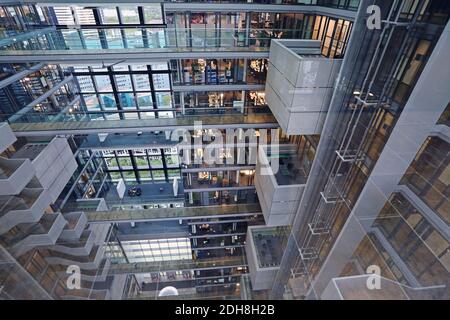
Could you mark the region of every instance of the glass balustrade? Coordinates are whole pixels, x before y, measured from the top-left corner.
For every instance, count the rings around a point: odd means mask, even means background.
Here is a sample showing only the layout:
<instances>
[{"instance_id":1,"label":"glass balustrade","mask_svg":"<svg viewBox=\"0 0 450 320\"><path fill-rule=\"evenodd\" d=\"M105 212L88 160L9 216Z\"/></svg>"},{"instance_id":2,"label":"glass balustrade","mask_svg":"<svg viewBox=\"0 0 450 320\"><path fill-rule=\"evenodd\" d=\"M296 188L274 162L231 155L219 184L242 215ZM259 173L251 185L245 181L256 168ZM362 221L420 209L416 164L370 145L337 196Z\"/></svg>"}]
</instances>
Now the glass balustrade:
<instances>
[{"instance_id":1,"label":"glass balustrade","mask_svg":"<svg viewBox=\"0 0 450 320\"><path fill-rule=\"evenodd\" d=\"M70 122L85 122L109 120L141 120L164 119L190 119L206 117L211 118L219 118L225 116L272 116L270 110L266 107L253 107L252 106L237 109L225 107L221 108L198 108L184 112L179 108L156 109L144 110L125 110L103 111L81 111L41 112L32 112L21 114L4 114L0 115L0 121L4 121L10 124L33 123Z\"/></svg>"},{"instance_id":2,"label":"glass balustrade","mask_svg":"<svg viewBox=\"0 0 450 320\"><path fill-rule=\"evenodd\" d=\"M241 47L248 48L269 48L271 39L280 38L288 38L295 33L296 29L254 29L246 30L238 28L200 28L196 29L180 28L126 28L122 28L62 29L45 28L25 31L17 35L7 37L0 41L0 49L6 51L28 51L51 50L92 50L137 49L190 48L194 49L223 48L237 48Z\"/></svg>"}]
</instances>

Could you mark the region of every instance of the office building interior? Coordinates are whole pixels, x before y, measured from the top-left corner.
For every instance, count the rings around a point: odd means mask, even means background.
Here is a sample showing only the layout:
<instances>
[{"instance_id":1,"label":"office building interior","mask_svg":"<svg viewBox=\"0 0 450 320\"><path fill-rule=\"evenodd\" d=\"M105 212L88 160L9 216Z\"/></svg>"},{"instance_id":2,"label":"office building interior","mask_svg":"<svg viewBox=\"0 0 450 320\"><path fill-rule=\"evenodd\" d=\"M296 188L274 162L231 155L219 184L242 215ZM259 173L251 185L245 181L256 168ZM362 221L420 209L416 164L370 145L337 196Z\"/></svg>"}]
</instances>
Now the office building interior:
<instances>
[{"instance_id":1,"label":"office building interior","mask_svg":"<svg viewBox=\"0 0 450 320\"><path fill-rule=\"evenodd\" d=\"M446 0L260 0L176 1L2 0L0 4L0 300L256 300L450 300L450 84L450 2Z\"/></svg>"}]
</instances>

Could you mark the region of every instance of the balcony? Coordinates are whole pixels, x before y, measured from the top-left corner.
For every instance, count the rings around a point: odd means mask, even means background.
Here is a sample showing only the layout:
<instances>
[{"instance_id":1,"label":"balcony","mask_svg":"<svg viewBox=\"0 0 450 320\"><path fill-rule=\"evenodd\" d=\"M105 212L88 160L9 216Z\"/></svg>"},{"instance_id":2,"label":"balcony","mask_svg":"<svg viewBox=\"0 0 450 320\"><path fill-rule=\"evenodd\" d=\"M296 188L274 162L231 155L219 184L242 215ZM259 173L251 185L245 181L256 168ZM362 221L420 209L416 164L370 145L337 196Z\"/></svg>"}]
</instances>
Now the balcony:
<instances>
[{"instance_id":1,"label":"balcony","mask_svg":"<svg viewBox=\"0 0 450 320\"><path fill-rule=\"evenodd\" d=\"M280 145L278 151L261 148L258 151L258 159L256 167L256 175L255 184L259 200L267 226L274 226L291 225L299 205L307 179L309 165L307 158L300 158L296 151L295 146L287 145Z\"/></svg>"},{"instance_id":2,"label":"balcony","mask_svg":"<svg viewBox=\"0 0 450 320\"><path fill-rule=\"evenodd\" d=\"M19 256L28 251L39 246L45 246L55 244L58 238L67 222L61 214L45 214L39 222L39 223L28 226L24 228L20 226L20 232L8 241L11 253L17 256Z\"/></svg>"},{"instance_id":3,"label":"balcony","mask_svg":"<svg viewBox=\"0 0 450 320\"><path fill-rule=\"evenodd\" d=\"M49 143L27 144L18 151L14 156L14 158L24 157L31 160L36 173L36 177L44 188L48 189L49 194L52 198L53 203L57 199L59 195L64 188L78 166L71 150L65 138L54 138Z\"/></svg>"},{"instance_id":4,"label":"balcony","mask_svg":"<svg viewBox=\"0 0 450 320\"><path fill-rule=\"evenodd\" d=\"M325 58L320 54L320 41L312 40L273 40L270 51L268 75L266 85L266 101L281 127L288 135L303 135L320 134L323 126L334 88L334 84L339 72L342 60Z\"/></svg>"},{"instance_id":5,"label":"balcony","mask_svg":"<svg viewBox=\"0 0 450 320\"><path fill-rule=\"evenodd\" d=\"M0 196L0 234L2 234L19 224L24 223L31 223L38 222L43 215L45 210L51 203L51 199L46 190L39 188L24 188L20 194L13 196Z\"/></svg>"},{"instance_id":6,"label":"balcony","mask_svg":"<svg viewBox=\"0 0 450 320\"><path fill-rule=\"evenodd\" d=\"M14 195L20 193L25 186L30 182L34 175L35 171L31 164L30 160L26 159L8 159L0 156L0 195Z\"/></svg>"},{"instance_id":7,"label":"balcony","mask_svg":"<svg viewBox=\"0 0 450 320\"><path fill-rule=\"evenodd\" d=\"M60 239L66 241L75 240L79 239L83 232L87 224L87 219L86 215L82 212L72 212L70 213L65 213L64 216L68 223L65 228L60 235Z\"/></svg>"},{"instance_id":8,"label":"balcony","mask_svg":"<svg viewBox=\"0 0 450 320\"><path fill-rule=\"evenodd\" d=\"M106 281L109 275L109 271L110 269L111 263L109 259L103 259L99 265L99 267L95 269L84 269L81 273L81 280L85 281L96 282L94 281L102 282ZM65 266L58 266L56 267L60 270L58 273L62 278L67 277L66 268Z\"/></svg>"},{"instance_id":9,"label":"balcony","mask_svg":"<svg viewBox=\"0 0 450 320\"><path fill-rule=\"evenodd\" d=\"M74 289L64 288L58 287L57 291L54 293L64 300L107 300L111 298L111 290L113 283L115 277L106 277L105 279L101 279L89 280L81 279L79 289ZM59 280L65 283L70 275L64 273Z\"/></svg>"},{"instance_id":10,"label":"balcony","mask_svg":"<svg viewBox=\"0 0 450 320\"><path fill-rule=\"evenodd\" d=\"M283 227L250 226L248 228L245 249L248 262L249 273L253 290L265 290L271 288L276 275L279 269L287 237L288 227Z\"/></svg>"},{"instance_id":11,"label":"balcony","mask_svg":"<svg viewBox=\"0 0 450 320\"><path fill-rule=\"evenodd\" d=\"M82 281L97 282L103 282L107 281L111 263L109 259L103 258L97 268L89 269L83 269L80 276ZM69 276L67 272L67 265L57 264L53 264L52 267L57 273L59 279L65 280Z\"/></svg>"},{"instance_id":12,"label":"balcony","mask_svg":"<svg viewBox=\"0 0 450 320\"><path fill-rule=\"evenodd\" d=\"M87 230L82 233L79 239L72 242L68 242L60 238L50 249L57 252L63 253L68 255L79 256L87 256L91 251L94 244L95 234L91 231Z\"/></svg>"},{"instance_id":13,"label":"balcony","mask_svg":"<svg viewBox=\"0 0 450 320\"><path fill-rule=\"evenodd\" d=\"M94 246L88 256L78 256L54 251L50 251L51 255L45 258L48 263L54 265L62 265L66 266L76 264L74 265L78 265L81 269L85 269L90 270L97 269L101 263L104 255L105 248L102 246Z\"/></svg>"},{"instance_id":14,"label":"balcony","mask_svg":"<svg viewBox=\"0 0 450 320\"><path fill-rule=\"evenodd\" d=\"M95 245L103 246L106 240L106 239L111 227L111 223L103 223L101 224L95 224L89 225L88 230L92 232L95 235L94 242Z\"/></svg>"},{"instance_id":15,"label":"balcony","mask_svg":"<svg viewBox=\"0 0 450 320\"><path fill-rule=\"evenodd\" d=\"M2 153L16 141L17 139L13 132L7 123L3 122L4 123L0 123L0 153Z\"/></svg>"},{"instance_id":16,"label":"balcony","mask_svg":"<svg viewBox=\"0 0 450 320\"><path fill-rule=\"evenodd\" d=\"M111 261L108 259L103 259L98 268L93 270L84 270L81 276L82 281L83 280L90 281L106 281L107 277L109 276L109 272L111 264Z\"/></svg>"}]
</instances>

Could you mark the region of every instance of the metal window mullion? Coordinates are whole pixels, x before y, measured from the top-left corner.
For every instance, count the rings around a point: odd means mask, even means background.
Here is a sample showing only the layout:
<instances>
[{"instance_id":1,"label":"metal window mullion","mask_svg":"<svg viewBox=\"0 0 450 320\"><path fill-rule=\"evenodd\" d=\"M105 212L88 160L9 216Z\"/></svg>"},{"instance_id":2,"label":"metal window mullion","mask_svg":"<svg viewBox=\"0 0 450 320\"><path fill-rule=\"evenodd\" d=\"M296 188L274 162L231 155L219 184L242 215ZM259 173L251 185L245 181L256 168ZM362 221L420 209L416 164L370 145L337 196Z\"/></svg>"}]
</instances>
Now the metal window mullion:
<instances>
[{"instance_id":1,"label":"metal window mullion","mask_svg":"<svg viewBox=\"0 0 450 320\"><path fill-rule=\"evenodd\" d=\"M146 28L140 28L144 47L144 48L148 48L149 47L149 43L148 39L147 32ZM140 23L140 26L142 26L146 25L145 20L143 7L141 6L139 6L137 7L138 11L138 15Z\"/></svg>"},{"instance_id":2,"label":"metal window mullion","mask_svg":"<svg viewBox=\"0 0 450 320\"><path fill-rule=\"evenodd\" d=\"M137 93L135 83L134 72L131 71L131 66L128 65L128 70L126 73L130 78L132 90L131 91L132 96L133 94L134 100L134 106L135 110L139 110L137 100ZM141 112L136 111L139 120L140 118L141 120L140 113Z\"/></svg>"},{"instance_id":3,"label":"metal window mullion","mask_svg":"<svg viewBox=\"0 0 450 320\"><path fill-rule=\"evenodd\" d=\"M113 150L113 153L117 163L117 167L120 169L116 170L113 170L113 172L119 172L120 175L123 180L125 181L123 174L124 169L122 167L119 161L119 157L117 155L117 151L115 150Z\"/></svg>"},{"instance_id":4,"label":"metal window mullion","mask_svg":"<svg viewBox=\"0 0 450 320\"><path fill-rule=\"evenodd\" d=\"M127 150L130 158L133 170L136 178L136 181L139 185L141 182L140 176L139 174L136 161L134 157L134 154L132 150Z\"/></svg>"},{"instance_id":5,"label":"metal window mullion","mask_svg":"<svg viewBox=\"0 0 450 320\"><path fill-rule=\"evenodd\" d=\"M148 73L150 87L152 99L153 108L154 110L158 109L157 102L156 94L154 85L153 80L153 72L151 66L152 65L147 65L147 69ZM155 118L159 118L159 115L157 111L154 111Z\"/></svg>"},{"instance_id":6,"label":"metal window mullion","mask_svg":"<svg viewBox=\"0 0 450 320\"><path fill-rule=\"evenodd\" d=\"M345 55L345 51L346 51L349 38L352 31L353 25L353 24L350 20L348 27L347 32L343 41L343 48L341 54L343 56ZM345 24L345 19L344 22Z\"/></svg>"},{"instance_id":7,"label":"metal window mullion","mask_svg":"<svg viewBox=\"0 0 450 320\"><path fill-rule=\"evenodd\" d=\"M176 107L174 99L173 88L170 67L170 62L168 61L166 62L168 69L169 70L161 70L160 74L167 74L169 78L169 90L171 98L172 105L175 109ZM176 117L176 111L173 110L172 113L172 115L175 119ZM156 73L158 72L156 72L152 70L152 74ZM152 78L152 83L153 81L153 76ZM163 71L165 72L162 72Z\"/></svg>"},{"instance_id":8,"label":"metal window mullion","mask_svg":"<svg viewBox=\"0 0 450 320\"><path fill-rule=\"evenodd\" d=\"M149 170L151 178L151 182L154 183L153 170L152 165L151 167L151 162L149 158L150 156L148 152L148 149L145 149L147 157L147 161L149 166Z\"/></svg>"},{"instance_id":9,"label":"metal window mullion","mask_svg":"<svg viewBox=\"0 0 450 320\"><path fill-rule=\"evenodd\" d=\"M344 25L345 21L344 19L337 19L335 24L335 28L333 36L332 43L331 47L333 47L333 43L336 42L336 47L335 54L336 56L336 52L338 49L339 45L341 41L341 39L342 33L344 29ZM343 21L342 22L341 27L339 31L339 33L336 38L335 38L337 27L339 24L339 20Z\"/></svg>"},{"instance_id":10,"label":"metal window mullion","mask_svg":"<svg viewBox=\"0 0 450 320\"><path fill-rule=\"evenodd\" d=\"M122 111L124 110L121 104L121 101L119 95L118 88L116 80L114 76L114 73L111 66L110 65L107 69L108 75L110 79L112 90L112 92L116 101L116 106L117 110ZM121 112L119 112L119 117L122 121L124 118L123 113Z\"/></svg>"},{"instance_id":11,"label":"metal window mullion","mask_svg":"<svg viewBox=\"0 0 450 320\"><path fill-rule=\"evenodd\" d=\"M168 171L167 164L166 162L164 148L160 148L161 156L163 167L164 174L166 182L169 182Z\"/></svg>"},{"instance_id":12,"label":"metal window mullion","mask_svg":"<svg viewBox=\"0 0 450 320\"><path fill-rule=\"evenodd\" d=\"M147 166L147 170L151 169L150 161L149 158L148 149L144 149L145 157L147 162L148 168Z\"/></svg>"}]
</instances>

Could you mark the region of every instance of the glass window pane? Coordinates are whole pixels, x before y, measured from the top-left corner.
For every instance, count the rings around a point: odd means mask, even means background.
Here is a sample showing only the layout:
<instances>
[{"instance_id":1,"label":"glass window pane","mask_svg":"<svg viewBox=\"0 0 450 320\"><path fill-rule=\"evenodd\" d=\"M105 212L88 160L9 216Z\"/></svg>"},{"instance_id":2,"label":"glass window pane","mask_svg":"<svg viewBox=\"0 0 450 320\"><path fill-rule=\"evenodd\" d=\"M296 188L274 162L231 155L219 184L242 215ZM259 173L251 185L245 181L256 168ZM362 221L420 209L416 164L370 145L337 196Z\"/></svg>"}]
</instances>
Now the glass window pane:
<instances>
[{"instance_id":1,"label":"glass window pane","mask_svg":"<svg viewBox=\"0 0 450 320\"><path fill-rule=\"evenodd\" d=\"M120 116L119 113L106 113L108 114L104 114L105 118L108 120L120 120Z\"/></svg>"},{"instance_id":2,"label":"glass window pane","mask_svg":"<svg viewBox=\"0 0 450 320\"><path fill-rule=\"evenodd\" d=\"M110 92L112 91L112 87L109 76L105 75L96 75L94 77L98 92Z\"/></svg>"},{"instance_id":3,"label":"glass window pane","mask_svg":"<svg viewBox=\"0 0 450 320\"><path fill-rule=\"evenodd\" d=\"M171 169L169 170L168 171L168 175L170 178L179 177L180 175L180 170Z\"/></svg>"},{"instance_id":4,"label":"glass window pane","mask_svg":"<svg viewBox=\"0 0 450 320\"><path fill-rule=\"evenodd\" d=\"M141 180L142 181L151 181L151 175L149 170L140 170L139 173Z\"/></svg>"},{"instance_id":5,"label":"glass window pane","mask_svg":"<svg viewBox=\"0 0 450 320\"><path fill-rule=\"evenodd\" d=\"M121 17L123 25L124 24L138 24L140 23L139 19L138 10L136 7L131 7L127 8L120 8Z\"/></svg>"},{"instance_id":6,"label":"glass window pane","mask_svg":"<svg viewBox=\"0 0 450 320\"><path fill-rule=\"evenodd\" d=\"M154 3L156 4L149 4L144 7L143 6L144 14L144 22L147 24L162 24L163 22L161 9L161 5L158 3Z\"/></svg>"},{"instance_id":7,"label":"glass window pane","mask_svg":"<svg viewBox=\"0 0 450 320\"><path fill-rule=\"evenodd\" d=\"M85 43L87 49L100 49L102 48L98 31L95 29L84 29L86 30L82 30L82 32Z\"/></svg>"},{"instance_id":8,"label":"glass window pane","mask_svg":"<svg viewBox=\"0 0 450 320\"><path fill-rule=\"evenodd\" d=\"M150 89L149 76L145 74L136 74L138 75L133 75L133 78L136 92L137 91L149 91Z\"/></svg>"},{"instance_id":9,"label":"glass window pane","mask_svg":"<svg viewBox=\"0 0 450 320\"><path fill-rule=\"evenodd\" d=\"M110 174L112 181L117 181L121 179L122 177L120 173L121 172L112 172L108 173Z\"/></svg>"},{"instance_id":10,"label":"glass window pane","mask_svg":"<svg viewBox=\"0 0 450 320\"><path fill-rule=\"evenodd\" d=\"M109 48L111 49L124 48L124 46L121 31L120 33L120 29L107 29L105 30L107 43Z\"/></svg>"},{"instance_id":11,"label":"glass window pane","mask_svg":"<svg viewBox=\"0 0 450 320\"><path fill-rule=\"evenodd\" d=\"M165 92L161 93L160 92L156 93L157 104L158 108L171 108L172 106L171 94L169 92Z\"/></svg>"},{"instance_id":12,"label":"glass window pane","mask_svg":"<svg viewBox=\"0 0 450 320\"><path fill-rule=\"evenodd\" d=\"M155 116L155 112L140 112L140 115L141 119L153 119L157 116Z\"/></svg>"},{"instance_id":13,"label":"glass window pane","mask_svg":"<svg viewBox=\"0 0 450 320\"><path fill-rule=\"evenodd\" d=\"M157 168L162 167L162 157L160 156L150 156L149 158L152 168Z\"/></svg>"},{"instance_id":14,"label":"glass window pane","mask_svg":"<svg viewBox=\"0 0 450 320\"><path fill-rule=\"evenodd\" d=\"M83 97L85 101L86 106L88 110L88 111L93 110L100 110L100 105L98 100L95 94L90 94L92 95L83 95Z\"/></svg>"},{"instance_id":15,"label":"glass window pane","mask_svg":"<svg viewBox=\"0 0 450 320\"><path fill-rule=\"evenodd\" d=\"M80 66L73 66L74 71L77 72L88 72L89 70L88 66L82 65ZM70 66L62 65L64 67L68 67Z\"/></svg>"},{"instance_id":16,"label":"glass window pane","mask_svg":"<svg viewBox=\"0 0 450 320\"><path fill-rule=\"evenodd\" d=\"M125 35L126 41L128 48L142 48L144 47L143 43L142 30L140 29L125 29Z\"/></svg>"},{"instance_id":17,"label":"glass window pane","mask_svg":"<svg viewBox=\"0 0 450 320\"><path fill-rule=\"evenodd\" d=\"M154 70L168 70L168 63L164 62L154 62L156 63L151 63L151 69Z\"/></svg>"},{"instance_id":18,"label":"glass window pane","mask_svg":"<svg viewBox=\"0 0 450 320\"><path fill-rule=\"evenodd\" d=\"M100 103L101 103L104 109L116 109L116 102L113 94L99 94L100 99Z\"/></svg>"},{"instance_id":19,"label":"glass window pane","mask_svg":"<svg viewBox=\"0 0 450 320\"><path fill-rule=\"evenodd\" d=\"M105 161L107 165L108 169L117 169L115 170L119 169L117 161L115 158L106 158Z\"/></svg>"},{"instance_id":20,"label":"glass window pane","mask_svg":"<svg viewBox=\"0 0 450 320\"><path fill-rule=\"evenodd\" d=\"M152 100L151 93L137 93L137 103L139 108L142 109L153 109L153 105Z\"/></svg>"},{"instance_id":21,"label":"glass window pane","mask_svg":"<svg viewBox=\"0 0 450 320\"><path fill-rule=\"evenodd\" d=\"M154 181L159 180L165 180L165 178L164 171L162 170L153 170L152 172Z\"/></svg>"},{"instance_id":22,"label":"glass window pane","mask_svg":"<svg viewBox=\"0 0 450 320\"><path fill-rule=\"evenodd\" d=\"M74 8L75 12L78 19L78 24L85 25L95 25L96 23L93 12L93 10L91 9L76 7Z\"/></svg>"},{"instance_id":23,"label":"glass window pane","mask_svg":"<svg viewBox=\"0 0 450 320\"><path fill-rule=\"evenodd\" d=\"M116 71L125 71L125 72L129 71L128 65L115 65L114 67L113 65L113 70Z\"/></svg>"},{"instance_id":24,"label":"glass window pane","mask_svg":"<svg viewBox=\"0 0 450 320\"><path fill-rule=\"evenodd\" d=\"M136 108L134 96L132 93L119 93L120 105L124 108Z\"/></svg>"},{"instance_id":25,"label":"glass window pane","mask_svg":"<svg viewBox=\"0 0 450 320\"><path fill-rule=\"evenodd\" d=\"M57 21L58 25L73 25L75 24L74 19L74 17L71 11L71 7L65 6L63 7L53 7Z\"/></svg>"},{"instance_id":26,"label":"glass window pane","mask_svg":"<svg viewBox=\"0 0 450 320\"><path fill-rule=\"evenodd\" d=\"M130 75L116 75L114 76L115 78L118 92L119 91L132 91L132 85Z\"/></svg>"},{"instance_id":27,"label":"glass window pane","mask_svg":"<svg viewBox=\"0 0 450 320\"><path fill-rule=\"evenodd\" d=\"M123 171L122 173L125 181L130 182L134 182L136 181L136 177L135 176L134 171Z\"/></svg>"},{"instance_id":28,"label":"glass window pane","mask_svg":"<svg viewBox=\"0 0 450 320\"><path fill-rule=\"evenodd\" d=\"M87 92L95 92L95 89L92 80L91 76L76 76L77 80L80 86L80 90L82 93Z\"/></svg>"},{"instance_id":29,"label":"glass window pane","mask_svg":"<svg viewBox=\"0 0 450 320\"><path fill-rule=\"evenodd\" d=\"M137 65L133 64L132 66L131 64L131 70L136 71L146 71L147 69L147 65Z\"/></svg>"},{"instance_id":30,"label":"glass window pane","mask_svg":"<svg viewBox=\"0 0 450 320\"><path fill-rule=\"evenodd\" d=\"M77 30L61 30L61 34L62 34L67 47L70 49L83 49L83 46L80 37L80 32L79 34Z\"/></svg>"},{"instance_id":31,"label":"glass window pane","mask_svg":"<svg viewBox=\"0 0 450 320\"><path fill-rule=\"evenodd\" d=\"M156 91L157 90L170 90L170 79L168 74L155 74L151 77L153 77L153 83Z\"/></svg>"},{"instance_id":32,"label":"glass window pane","mask_svg":"<svg viewBox=\"0 0 450 320\"><path fill-rule=\"evenodd\" d=\"M147 161L147 157L145 156L136 156L135 158L137 166L139 167L137 168L149 168L148 162Z\"/></svg>"},{"instance_id":33,"label":"glass window pane","mask_svg":"<svg viewBox=\"0 0 450 320\"><path fill-rule=\"evenodd\" d=\"M102 25L103 24L119 24L119 20L118 17L116 7L106 8L99 8L101 20Z\"/></svg>"},{"instance_id":34,"label":"glass window pane","mask_svg":"<svg viewBox=\"0 0 450 320\"><path fill-rule=\"evenodd\" d=\"M101 65L92 65L91 68L92 72L107 72L108 70L107 68Z\"/></svg>"},{"instance_id":35,"label":"glass window pane","mask_svg":"<svg viewBox=\"0 0 450 320\"><path fill-rule=\"evenodd\" d=\"M179 159L178 155L166 155L166 162L168 167L178 166L179 164Z\"/></svg>"},{"instance_id":36,"label":"glass window pane","mask_svg":"<svg viewBox=\"0 0 450 320\"><path fill-rule=\"evenodd\" d=\"M132 167L132 163L130 158L128 157L119 157L118 160L119 164L122 169L131 169Z\"/></svg>"}]
</instances>

